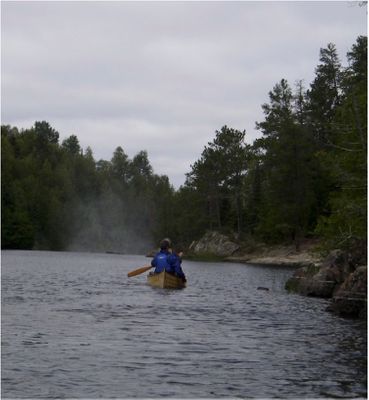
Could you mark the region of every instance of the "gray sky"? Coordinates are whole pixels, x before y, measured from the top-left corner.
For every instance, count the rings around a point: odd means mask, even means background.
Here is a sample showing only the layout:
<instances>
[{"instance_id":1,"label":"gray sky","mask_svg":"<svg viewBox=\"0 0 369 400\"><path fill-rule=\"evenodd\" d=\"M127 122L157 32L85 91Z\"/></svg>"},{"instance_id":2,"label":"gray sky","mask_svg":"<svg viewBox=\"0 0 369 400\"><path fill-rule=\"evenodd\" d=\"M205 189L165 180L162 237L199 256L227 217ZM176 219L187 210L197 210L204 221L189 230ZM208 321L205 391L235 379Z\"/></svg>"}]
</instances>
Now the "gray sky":
<instances>
[{"instance_id":1,"label":"gray sky","mask_svg":"<svg viewBox=\"0 0 369 400\"><path fill-rule=\"evenodd\" d=\"M1 1L2 123L29 129L35 121L46 120L59 132L61 140L73 134L78 137L83 148L91 146L95 159L110 160L117 146L121 146L131 159L139 150L147 150L155 173L168 175L175 188L184 183L185 174L199 157L205 145L215 137L215 131L226 125L246 132L247 141L251 143L260 134L255 129L255 121L263 121L261 105L268 101L268 93L283 77L293 86L298 79L303 79L307 88L314 78L314 71L319 62L319 50L330 42L336 44L342 63L346 66L346 55L359 35L367 35L367 8L348 1L272 2L263 1L225 2L11 2Z\"/></svg>"}]
</instances>

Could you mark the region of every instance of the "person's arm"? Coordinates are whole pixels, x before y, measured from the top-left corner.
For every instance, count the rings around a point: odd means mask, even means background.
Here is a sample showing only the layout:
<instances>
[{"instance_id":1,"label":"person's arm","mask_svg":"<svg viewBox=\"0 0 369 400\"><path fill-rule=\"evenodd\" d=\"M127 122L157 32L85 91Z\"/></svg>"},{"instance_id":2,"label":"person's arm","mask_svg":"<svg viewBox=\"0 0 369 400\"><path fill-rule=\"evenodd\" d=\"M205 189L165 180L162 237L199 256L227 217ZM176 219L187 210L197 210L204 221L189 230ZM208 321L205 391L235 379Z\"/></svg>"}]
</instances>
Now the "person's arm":
<instances>
[{"instance_id":1,"label":"person's arm","mask_svg":"<svg viewBox=\"0 0 369 400\"><path fill-rule=\"evenodd\" d=\"M183 274L182 267L181 269L181 264L182 260L178 257L176 257L175 260L174 267L174 271L176 274L177 275L181 277Z\"/></svg>"},{"instance_id":2,"label":"person's arm","mask_svg":"<svg viewBox=\"0 0 369 400\"><path fill-rule=\"evenodd\" d=\"M182 258L181 258L183 254L183 252L181 252L179 253L178 268L177 266L178 271L178 275L185 281L186 281L186 279L185 275L181 266L182 262Z\"/></svg>"},{"instance_id":3,"label":"person's arm","mask_svg":"<svg viewBox=\"0 0 369 400\"><path fill-rule=\"evenodd\" d=\"M151 264L151 266L154 267L158 266L157 265L157 261L156 256L152 259Z\"/></svg>"}]
</instances>

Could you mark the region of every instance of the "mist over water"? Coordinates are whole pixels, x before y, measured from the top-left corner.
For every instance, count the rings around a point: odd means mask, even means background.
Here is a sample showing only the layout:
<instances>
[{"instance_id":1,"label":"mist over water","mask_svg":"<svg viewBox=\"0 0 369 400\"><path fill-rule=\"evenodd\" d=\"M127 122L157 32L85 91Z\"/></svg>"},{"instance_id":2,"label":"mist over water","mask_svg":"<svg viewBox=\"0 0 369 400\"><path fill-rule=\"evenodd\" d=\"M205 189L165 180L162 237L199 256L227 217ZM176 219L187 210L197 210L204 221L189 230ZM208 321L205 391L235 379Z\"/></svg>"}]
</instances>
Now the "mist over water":
<instances>
[{"instance_id":1,"label":"mist over water","mask_svg":"<svg viewBox=\"0 0 369 400\"><path fill-rule=\"evenodd\" d=\"M148 259L143 256L56 252L4 251L2 257L2 398L217 398L367 398L367 339L366 322L339 318L325 311L328 301L288 294L284 289L284 283L293 273L292 269L224 263L203 263L184 261L183 266L189 285L183 290L156 289L147 285L145 274L127 279L127 272L146 264ZM256 290L258 286L268 287L269 291Z\"/></svg>"},{"instance_id":2,"label":"mist over water","mask_svg":"<svg viewBox=\"0 0 369 400\"><path fill-rule=\"evenodd\" d=\"M106 190L103 194L98 197L90 199L84 203L80 203L72 208L73 216L71 234L67 251L74 251L114 252L128 254L145 254L153 248L153 242L150 230L151 225L146 213L147 206L139 199L133 204L128 200L118 196L110 190Z\"/></svg>"}]
</instances>

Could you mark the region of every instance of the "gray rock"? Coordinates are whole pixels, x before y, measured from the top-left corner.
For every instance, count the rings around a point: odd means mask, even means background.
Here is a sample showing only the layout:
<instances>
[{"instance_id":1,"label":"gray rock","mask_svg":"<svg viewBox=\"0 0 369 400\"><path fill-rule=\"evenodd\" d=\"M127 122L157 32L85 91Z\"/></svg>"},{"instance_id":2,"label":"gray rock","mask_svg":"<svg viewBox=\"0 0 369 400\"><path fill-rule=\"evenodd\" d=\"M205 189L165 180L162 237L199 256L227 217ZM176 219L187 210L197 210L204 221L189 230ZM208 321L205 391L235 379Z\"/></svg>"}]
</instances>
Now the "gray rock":
<instances>
[{"instance_id":1,"label":"gray rock","mask_svg":"<svg viewBox=\"0 0 369 400\"><path fill-rule=\"evenodd\" d=\"M314 265L303 267L298 269L294 274L287 282L285 286L286 289L291 292L295 292L303 295L317 297L328 298L332 296L336 283L336 282L332 277L331 272L327 270Z\"/></svg>"},{"instance_id":2,"label":"gray rock","mask_svg":"<svg viewBox=\"0 0 369 400\"><path fill-rule=\"evenodd\" d=\"M350 274L334 293L331 304L328 308L328 310L342 316L353 317L366 318L367 314L367 266L359 266L355 271Z\"/></svg>"},{"instance_id":3,"label":"gray rock","mask_svg":"<svg viewBox=\"0 0 369 400\"><path fill-rule=\"evenodd\" d=\"M348 258L344 253L338 250L335 250L329 254L321 266L309 266L298 269L294 274L293 277L288 280L285 286L287 290L309 296L327 298L331 298L337 289L345 280L353 270Z\"/></svg>"},{"instance_id":4,"label":"gray rock","mask_svg":"<svg viewBox=\"0 0 369 400\"><path fill-rule=\"evenodd\" d=\"M367 266L356 267L349 256L340 251L336 250L328 256L321 266L309 266L301 268L295 271L294 275L287 281L285 287L288 291L297 293L308 296L327 298L332 298L331 303L327 310L346 317L353 317L366 318L367 314Z\"/></svg>"},{"instance_id":5,"label":"gray rock","mask_svg":"<svg viewBox=\"0 0 369 400\"><path fill-rule=\"evenodd\" d=\"M236 252L240 247L239 245L226 236L215 231L209 231L198 241L191 244L190 248L194 253L198 255L205 254L210 254L215 255L221 257L225 257L230 256Z\"/></svg>"}]
</instances>

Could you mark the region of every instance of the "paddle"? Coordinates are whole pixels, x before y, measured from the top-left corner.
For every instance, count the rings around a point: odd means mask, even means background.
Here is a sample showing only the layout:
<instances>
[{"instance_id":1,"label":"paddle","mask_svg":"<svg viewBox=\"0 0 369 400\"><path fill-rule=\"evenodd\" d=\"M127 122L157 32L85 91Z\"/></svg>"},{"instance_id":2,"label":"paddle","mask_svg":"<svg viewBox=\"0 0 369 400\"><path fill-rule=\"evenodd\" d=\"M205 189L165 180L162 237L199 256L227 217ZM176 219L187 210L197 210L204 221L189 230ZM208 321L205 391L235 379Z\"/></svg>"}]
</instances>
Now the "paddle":
<instances>
[{"instance_id":1,"label":"paddle","mask_svg":"<svg viewBox=\"0 0 369 400\"><path fill-rule=\"evenodd\" d=\"M152 268L154 267L151 266L146 266L142 267L138 269L132 271L127 274L128 277L130 277L138 275L147 271Z\"/></svg>"}]
</instances>

